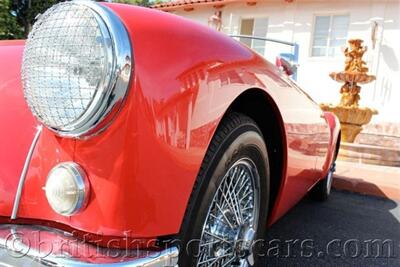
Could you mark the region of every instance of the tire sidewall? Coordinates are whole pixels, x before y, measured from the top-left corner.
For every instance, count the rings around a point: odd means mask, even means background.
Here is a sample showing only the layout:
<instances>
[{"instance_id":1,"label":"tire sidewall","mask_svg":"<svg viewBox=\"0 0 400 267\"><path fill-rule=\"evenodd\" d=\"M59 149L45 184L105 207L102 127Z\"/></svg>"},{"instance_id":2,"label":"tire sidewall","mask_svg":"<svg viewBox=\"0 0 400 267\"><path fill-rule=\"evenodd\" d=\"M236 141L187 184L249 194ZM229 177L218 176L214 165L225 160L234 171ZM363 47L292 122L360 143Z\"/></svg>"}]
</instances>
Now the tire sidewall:
<instances>
[{"instance_id":1,"label":"tire sidewall","mask_svg":"<svg viewBox=\"0 0 400 267\"><path fill-rule=\"evenodd\" d=\"M184 253L181 257L181 263L185 266L195 266L197 261L196 255L198 246L205 221L206 220L209 208L219 186L223 180L226 173L237 161L244 158L249 159L255 164L258 174L260 178L258 182L259 192L259 216L255 240L263 239L265 236L268 208L269 184L269 170L267 149L259 129L254 125L249 124L236 128L221 144L215 156L211 161L204 175L202 184L198 195L199 197L194 206L195 211L192 217L189 221L190 229L188 229L184 244L186 244Z\"/></svg>"}]
</instances>

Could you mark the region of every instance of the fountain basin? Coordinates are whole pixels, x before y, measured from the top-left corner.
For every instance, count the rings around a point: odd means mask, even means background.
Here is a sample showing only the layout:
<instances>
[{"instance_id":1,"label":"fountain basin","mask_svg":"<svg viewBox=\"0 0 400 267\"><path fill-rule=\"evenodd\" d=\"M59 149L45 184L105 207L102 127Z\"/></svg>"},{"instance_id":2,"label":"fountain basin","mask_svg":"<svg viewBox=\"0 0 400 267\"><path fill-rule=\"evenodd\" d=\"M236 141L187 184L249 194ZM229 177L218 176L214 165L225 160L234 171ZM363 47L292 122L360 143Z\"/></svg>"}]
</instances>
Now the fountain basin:
<instances>
[{"instance_id":1,"label":"fountain basin","mask_svg":"<svg viewBox=\"0 0 400 267\"><path fill-rule=\"evenodd\" d=\"M328 75L334 80L338 82L344 82L357 83L364 84L369 83L375 80L377 78L373 75L370 75L366 73L354 72L349 72L344 71L340 72L333 72Z\"/></svg>"},{"instance_id":2,"label":"fountain basin","mask_svg":"<svg viewBox=\"0 0 400 267\"><path fill-rule=\"evenodd\" d=\"M321 104L320 106L322 110L332 112L337 116L341 124L342 139L344 142L348 142L353 143L357 135L361 132L362 126L369 123L373 115L379 114L375 109L365 107L343 106L336 106L329 104Z\"/></svg>"}]
</instances>

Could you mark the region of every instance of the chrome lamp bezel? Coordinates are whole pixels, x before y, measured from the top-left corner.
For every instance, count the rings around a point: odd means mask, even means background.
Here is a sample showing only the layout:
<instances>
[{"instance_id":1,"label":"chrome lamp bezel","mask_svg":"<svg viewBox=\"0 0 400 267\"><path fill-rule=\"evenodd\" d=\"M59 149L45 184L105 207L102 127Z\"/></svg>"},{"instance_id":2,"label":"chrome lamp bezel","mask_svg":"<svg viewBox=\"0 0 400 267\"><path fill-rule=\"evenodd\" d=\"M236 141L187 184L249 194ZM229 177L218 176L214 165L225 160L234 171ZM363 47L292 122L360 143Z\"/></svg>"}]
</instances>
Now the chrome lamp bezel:
<instances>
[{"instance_id":1,"label":"chrome lamp bezel","mask_svg":"<svg viewBox=\"0 0 400 267\"><path fill-rule=\"evenodd\" d=\"M89 201L90 195L90 184L87 176L85 172L81 166L74 162L62 162L52 168L47 177L46 181L46 185L43 189L46 191L47 182L55 170L63 168L72 176L73 176L78 189L78 200L76 204L72 209L62 212L55 209L53 207L49 200L47 199L52 209L57 213L64 216L69 216L77 214L85 209Z\"/></svg>"},{"instance_id":2,"label":"chrome lamp bezel","mask_svg":"<svg viewBox=\"0 0 400 267\"><path fill-rule=\"evenodd\" d=\"M128 92L133 63L132 48L129 35L124 25L118 16L110 9L106 6L91 1L87 1L75 0L77 1L64 2L57 5L83 5L89 8L93 13L98 24L103 37L105 38L107 61L106 72L103 77L91 102L81 116L69 124L58 127L52 127L44 123L45 126L60 136L72 138L88 138L101 132L109 126L121 108Z\"/></svg>"}]
</instances>

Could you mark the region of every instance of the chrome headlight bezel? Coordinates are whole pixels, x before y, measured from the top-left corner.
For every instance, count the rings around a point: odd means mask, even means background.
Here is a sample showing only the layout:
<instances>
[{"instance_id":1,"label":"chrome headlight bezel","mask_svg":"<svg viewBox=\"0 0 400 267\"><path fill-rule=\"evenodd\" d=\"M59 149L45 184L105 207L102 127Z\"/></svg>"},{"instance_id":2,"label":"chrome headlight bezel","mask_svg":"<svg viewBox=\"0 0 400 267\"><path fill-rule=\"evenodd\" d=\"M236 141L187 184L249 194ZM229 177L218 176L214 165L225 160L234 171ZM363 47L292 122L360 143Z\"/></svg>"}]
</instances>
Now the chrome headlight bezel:
<instances>
[{"instance_id":1,"label":"chrome headlight bezel","mask_svg":"<svg viewBox=\"0 0 400 267\"><path fill-rule=\"evenodd\" d=\"M40 121L48 128L53 131L59 136L75 138L86 138L98 134L108 126L112 121L121 108L128 92L133 63L132 48L129 35L125 27L119 17L111 10L106 6L89 1L74 1L59 3L48 10L50 12L59 5L83 5L91 10L96 20L106 44L106 72L103 76L89 105L80 117L68 124L55 127L46 124L26 99L34 115ZM22 75L25 93L26 87L24 74L25 60L22 67ZM24 59L25 59L26 55L24 51ZM40 17L37 23L40 23Z\"/></svg>"}]
</instances>

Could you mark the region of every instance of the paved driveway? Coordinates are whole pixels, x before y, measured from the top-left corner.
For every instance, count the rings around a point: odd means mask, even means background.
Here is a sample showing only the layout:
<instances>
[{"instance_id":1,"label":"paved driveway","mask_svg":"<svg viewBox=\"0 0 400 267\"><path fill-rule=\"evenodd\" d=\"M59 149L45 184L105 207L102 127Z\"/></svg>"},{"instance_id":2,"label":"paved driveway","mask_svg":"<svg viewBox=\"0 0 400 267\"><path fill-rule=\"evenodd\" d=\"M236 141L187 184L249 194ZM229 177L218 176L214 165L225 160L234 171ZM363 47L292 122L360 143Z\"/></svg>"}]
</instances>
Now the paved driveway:
<instances>
[{"instance_id":1,"label":"paved driveway","mask_svg":"<svg viewBox=\"0 0 400 267\"><path fill-rule=\"evenodd\" d=\"M306 198L295 207L269 230L266 244L263 251L267 251L268 257L268 266L346 266L350 265L363 266L400 266L400 203L379 198L338 191L334 191L327 202L322 203Z\"/></svg>"}]
</instances>

